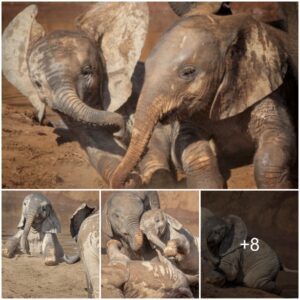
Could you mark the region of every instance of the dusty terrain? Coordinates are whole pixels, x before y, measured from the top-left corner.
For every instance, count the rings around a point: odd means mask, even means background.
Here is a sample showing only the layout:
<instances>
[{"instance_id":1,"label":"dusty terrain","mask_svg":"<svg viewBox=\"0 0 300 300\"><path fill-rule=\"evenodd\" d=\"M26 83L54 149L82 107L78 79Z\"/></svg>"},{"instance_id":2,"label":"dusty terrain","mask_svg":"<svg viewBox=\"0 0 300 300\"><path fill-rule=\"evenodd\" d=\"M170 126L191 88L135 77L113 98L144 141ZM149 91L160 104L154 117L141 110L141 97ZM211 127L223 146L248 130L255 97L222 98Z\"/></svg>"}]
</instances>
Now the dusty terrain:
<instances>
[{"instance_id":1,"label":"dusty terrain","mask_svg":"<svg viewBox=\"0 0 300 300\"><path fill-rule=\"evenodd\" d=\"M164 211L172 216L182 223L184 227L191 231L194 236L199 236L199 196L198 192L186 191L180 191L176 192L172 191L160 191L159 194L160 199L161 207ZM113 192L102 192L101 197L101 207L112 193ZM102 254L101 261L103 265L107 264L108 260L107 255ZM107 297L106 295L102 295L102 297Z\"/></svg>"},{"instance_id":2,"label":"dusty terrain","mask_svg":"<svg viewBox=\"0 0 300 300\"><path fill-rule=\"evenodd\" d=\"M261 238L266 242L275 250L284 266L293 269L297 269L298 265L298 197L297 192L254 192L244 191L242 192L202 192L201 201L201 207L206 207L219 216L225 216L230 214L234 214L241 217L247 226L249 236ZM202 283L202 297L234 298L253 297L253 298L276 297L276 295L263 292L259 290L249 289L240 287L218 288L208 284ZM282 292L281 297L287 297L298 298L298 274L280 271L276 281Z\"/></svg>"},{"instance_id":3,"label":"dusty terrain","mask_svg":"<svg viewBox=\"0 0 300 300\"><path fill-rule=\"evenodd\" d=\"M2 154L3 162L3 188L100 188L105 185L91 166L85 153L66 131L54 131L53 127L39 125L34 119L34 111L27 99L23 96L3 78L2 82L3 92L2 96L3 132ZM74 29L74 18L90 5L89 3L39 3L38 21L42 24L47 32L59 29ZM141 60L145 59L161 34L178 18L172 11L166 3L150 3L150 24L148 36L142 53ZM281 16L276 3L232 3L233 13L250 13L265 21L277 20ZM255 188L252 165L244 165L232 170L228 182L228 188ZM3 3L3 30L11 19L30 3ZM48 111L47 115L49 120L56 119L54 113Z\"/></svg>"},{"instance_id":4,"label":"dusty terrain","mask_svg":"<svg viewBox=\"0 0 300 300\"><path fill-rule=\"evenodd\" d=\"M86 285L84 270L81 262L71 265L64 263L54 266L44 266L42 257L31 257L23 255L18 255L11 259L6 258L2 258L2 298L87 298ZM58 238L64 249L67 254L72 255L77 254L77 247L75 242L71 237L69 231L69 219L82 202L86 202L90 207L99 207L98 192L42 192L50 199L55 210L62 225L62 231ZM25 196L31 192L3 192L2 203L2 239L3 243L16 232L16 228L21 214L22 202Z\"/></svg>"}]
</instances>

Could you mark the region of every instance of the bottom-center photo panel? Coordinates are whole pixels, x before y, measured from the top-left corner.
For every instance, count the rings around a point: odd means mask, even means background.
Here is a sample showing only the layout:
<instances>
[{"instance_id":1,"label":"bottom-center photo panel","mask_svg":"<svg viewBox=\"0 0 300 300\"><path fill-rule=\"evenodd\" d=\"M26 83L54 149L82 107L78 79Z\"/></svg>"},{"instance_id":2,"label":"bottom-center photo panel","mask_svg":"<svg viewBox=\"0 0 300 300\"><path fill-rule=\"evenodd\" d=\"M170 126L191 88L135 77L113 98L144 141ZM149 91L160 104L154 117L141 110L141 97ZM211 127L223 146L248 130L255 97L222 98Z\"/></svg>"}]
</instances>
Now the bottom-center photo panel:
<instances>
[{"instance_id":1,"label":"bottom-center photo panel","mask_svg":"<svg viewBox=\"0 0 300 300\"><path fill-rule=\"evenodd\" d=\"M199 191L102 191L101 200L101 297L103 298L199 298Z\"/></svg>"}]
</instances>

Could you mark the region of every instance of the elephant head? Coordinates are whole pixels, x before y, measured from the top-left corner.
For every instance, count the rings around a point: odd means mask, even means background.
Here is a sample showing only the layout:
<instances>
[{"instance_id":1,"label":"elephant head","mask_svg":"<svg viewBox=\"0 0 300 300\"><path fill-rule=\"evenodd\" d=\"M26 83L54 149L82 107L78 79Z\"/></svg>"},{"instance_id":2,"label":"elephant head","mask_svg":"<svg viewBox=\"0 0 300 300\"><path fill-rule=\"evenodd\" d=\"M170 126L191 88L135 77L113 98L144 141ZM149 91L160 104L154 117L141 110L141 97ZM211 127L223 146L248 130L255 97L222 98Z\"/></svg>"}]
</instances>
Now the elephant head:
<instances>
[{"instance_id":1,"label":"elephant head","mask_svg":"<svg viewBox=\"0 0 300 300\"><path fill-rule=\"evenodd\" d=\"M131 76L141 52L147 30L148 20L148 10L146 4L128 3L97 3L87 12L77 19L78 31L56 31L46 35L43 28L36 20L38 10L36 5L30 5L17 15L6 28L3 35L3 71L6 78L22 92L31 102L38 112L39 120L43 118L45 103L54 110L70 117L74 120L104 126L111 126L122 132L124 128L124 121L121 115L114 112L127 100L131 93ZM108 80L108 92L104 92L104 83ZM101 105L109 112L100 111ZM104 93L106 98L101 100Z\"/></svg>"},{"instance_id":2,"label":"elephant head","mask_svg":"<svg viewBox=\"0 0 300 300\"><path fill-rule=\"evenodd\" d=\"M248 234L246 225L240 217L234 215L230 215L225 218L222 218L215 216L208 217L206 221L202 226L202 254L205 259L207 259L216 265L219 263L219 259L241 247L241 243L247 239L247 234Z\"/></svg>"},{"instance_id":3,"label":"elephant head","mask_svg":"<svg viewBox=\"0 0 300 300\"><path fill-rule=\"evenodd\" d=\"M140 222L140 228L142 232L146 235L147 239L162 250L164 250L165 246L166 246L164 242L162 242L161 238L167 231L169 226L178 231L182 228L182 224L172 217L165 213L160 209L153 209L145 212L142 216Z\"/></svg>"},{"instance_id":4,"label":"elephant head","mask_svg":"<svg viewBox=\"0 0 300 300\"><path fill-rule=\"evenodd\" d=\"M123 186L129 173L135 166L145 151L154 128L158 121L164 119L173 114L184 120L191 117L195 112L201 112L213 120L221 120L235 116L265 98L282 85L287 69L287 62L288 56L282 39L278 38L276 30L256 20L250 16L241 15L231 16L198 15L182 18L173 25L161 38L145 62L145 81L138 101L130 144L126 154L112 177L111 186L116 188Z\"/></svg>"},{"instance_id":5,"label":"elephant head","mask_svg":"<svg viewBox=\"0 0 300 300\"><path fill-rule=\"evenodd\" d=\"M48 233L59 233L61 229L59 221L54 211L50 202L46 197L39 193L29 194L31 195L26 196L23 202L22 213L21 218L18 225L18 229L23 229L23 233L20 242L21 251L27 253L29 252L27 239L31 228L33 228L39 232Z\"/></svg>"},{"instance_id":6,"label":"elephant head","mask_svg":"<svg viewBox=\"0 0 300 300\"><path fill-rule=\"evenodd\" d=\"M122 242L128 244L133 251L137 251L143 246L143 234L140 228L140 219L145 210L159 208L159 199L156 192L114 192L104 205L102 213L102 232L110 238L119 238Z\"/></svg>"}]
</instances>

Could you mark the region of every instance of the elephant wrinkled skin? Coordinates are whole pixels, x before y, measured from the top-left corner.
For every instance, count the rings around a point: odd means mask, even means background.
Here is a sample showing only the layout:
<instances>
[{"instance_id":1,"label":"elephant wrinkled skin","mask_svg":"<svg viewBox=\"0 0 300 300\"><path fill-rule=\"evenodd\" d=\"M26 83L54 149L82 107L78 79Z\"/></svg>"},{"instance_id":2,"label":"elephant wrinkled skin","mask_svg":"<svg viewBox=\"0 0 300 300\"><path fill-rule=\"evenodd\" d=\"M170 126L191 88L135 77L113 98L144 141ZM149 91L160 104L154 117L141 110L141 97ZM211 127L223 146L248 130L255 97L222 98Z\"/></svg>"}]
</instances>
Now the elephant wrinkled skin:
<instances>
[{"instance_id":1,"label":"elephant wrinkled skin","mask_svg":"<svg viewBox=\"0 0 300 300\"><path fill-rule=\"evenodd\" d=\"M39 193L31 194L24 198L21 218L18 227L18 232L6 242L2 250L2 255L11 259L17 252L25 253L34 256L43 256L45 264L49 266L55 265L64 261L72 264L79 260L79 256L69 257L64 255L64 251L57 238L57 233L60 233L60 223L50 202L46 197Z\"/></svg>"}]
</instances>

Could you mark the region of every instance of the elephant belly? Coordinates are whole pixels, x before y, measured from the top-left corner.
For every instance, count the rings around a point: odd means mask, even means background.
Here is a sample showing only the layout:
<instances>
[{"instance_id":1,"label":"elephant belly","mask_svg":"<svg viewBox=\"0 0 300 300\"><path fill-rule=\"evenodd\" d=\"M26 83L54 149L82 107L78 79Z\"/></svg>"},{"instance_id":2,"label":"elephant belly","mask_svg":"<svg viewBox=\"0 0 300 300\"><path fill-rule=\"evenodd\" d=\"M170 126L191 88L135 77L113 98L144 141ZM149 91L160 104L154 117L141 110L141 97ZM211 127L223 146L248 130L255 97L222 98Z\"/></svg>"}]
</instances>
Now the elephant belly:
<instances>
[{"instance_id":1,"label":"elephant belly","mask_svg":"<svg viewBox=\"0 0 300 300\"><path fill-rule=\"evenodd\" d=\"M255 145L250 135L247 130L249 124L244 120L248 118L247 117L247 111L239 116L224 120L216 122L212 125L212 133L214 141L216 145L218 156L227 160L229 159L233 164L241 164L250 160L250 158L252 162L253 155L255 150Z\"/></svg>"},{"instance_id":2,"label":"elephant belly","mask_svg":"<svg viewBox=\"0 0 300 300\"><path fill-rule=\"evenodd\" d=\"M280 269L280 264L278 256L272 248L262 240L259 240L259 250L256 252L251 251L250 248L248 248L242 252L242 271L243 277L247 277L251 279L252 278L255 283L265 279L271 280L275 279Z\"/></svg>"},{"instance_id":3,"label":"elephant belly","mask_svg":"<svg viewBox=\"0 0 300 300\"><path fill-rule=\"evenodd\" d=\"M31 230L28 236L29 250L31 255L36 256L41 256L43 252L42 250L43 246L43 243L44 235L45 234L34 231Z\"/></svg>"}]
</instances>

